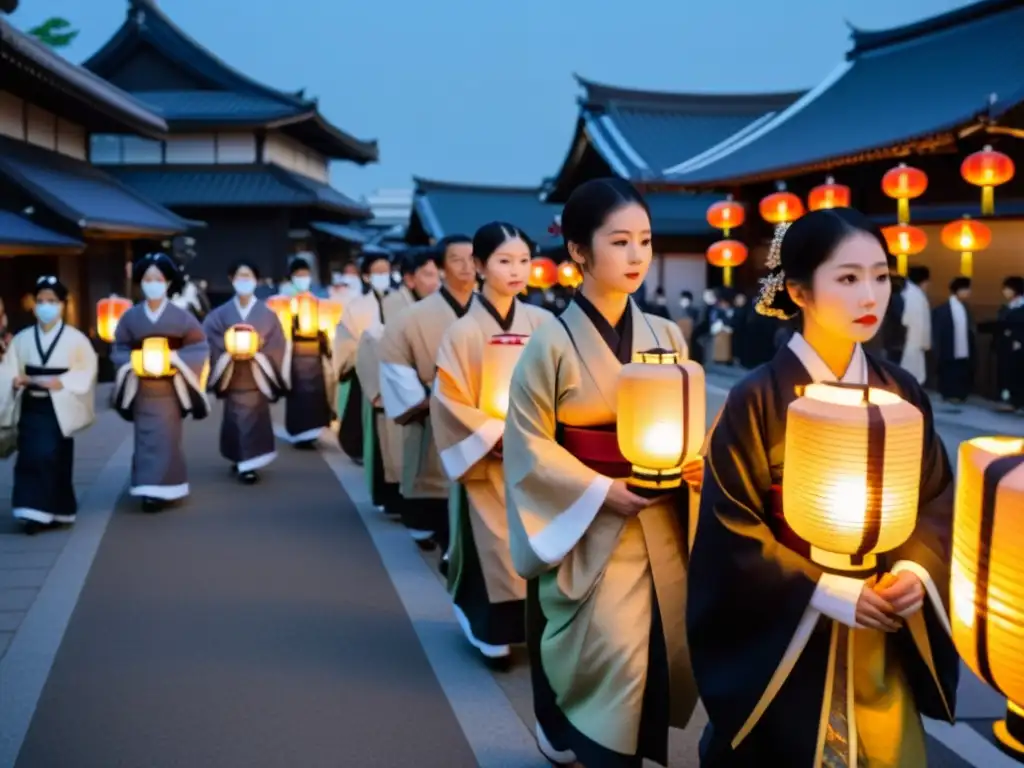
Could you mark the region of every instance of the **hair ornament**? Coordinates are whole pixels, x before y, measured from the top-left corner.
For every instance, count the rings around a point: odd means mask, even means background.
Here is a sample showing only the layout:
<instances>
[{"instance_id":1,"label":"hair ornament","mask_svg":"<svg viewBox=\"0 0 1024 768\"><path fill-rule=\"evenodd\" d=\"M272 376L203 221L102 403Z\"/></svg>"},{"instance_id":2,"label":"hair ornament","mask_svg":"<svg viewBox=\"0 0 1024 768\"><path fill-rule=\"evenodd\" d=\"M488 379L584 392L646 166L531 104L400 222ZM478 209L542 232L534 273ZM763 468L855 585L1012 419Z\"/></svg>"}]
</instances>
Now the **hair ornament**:
<instances>
[{"instance_id":1,"label":"hair ornament","mask_svg":"<svg viewBox=\"0 0 1024 768\"><path fill-rule=\"evenodd\" d=\"M777 270L781 265L781 248L784 237L790 225L787 221L777 225L775 229L774 235L766 261L766 266L771 270Z\"/></svg>"},{"instance_id":2,"label":"hair ornament","mask_svg":"<svg viewBox=\"0 0 1024 768\"><path fill-rule=\"evenodd\" d=\"M777 225L765 264L771 272L759 281L761 287L755 305L755 310L759 315L785 320L791 319L791 315L773 306L774 300L778 293L786 290L785 281L785 272L781 267L781 248L784 237L790 225L787 221Z\"/></svg>"}]
</instances>

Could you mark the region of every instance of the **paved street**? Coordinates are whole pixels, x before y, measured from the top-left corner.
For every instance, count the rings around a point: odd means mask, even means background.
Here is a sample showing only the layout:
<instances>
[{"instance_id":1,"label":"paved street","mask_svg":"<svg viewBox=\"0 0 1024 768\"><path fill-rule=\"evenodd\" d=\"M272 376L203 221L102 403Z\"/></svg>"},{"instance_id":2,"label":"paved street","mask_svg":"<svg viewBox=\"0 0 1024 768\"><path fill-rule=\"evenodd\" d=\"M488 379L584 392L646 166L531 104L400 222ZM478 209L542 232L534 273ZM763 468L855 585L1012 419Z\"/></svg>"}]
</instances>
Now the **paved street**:
<instances>
[{"instance_id":1,"label":"paved street","mask_svg":"<svg viewBox=\"0 0 1024 768\"><path fill-rule=\"evenodd\" d=\"M534 748L530 688L523 653L510 673L490 673L470 651L458 629L432 556L421 556L402 529L370 507L361 473L327 440L318 455L280 446L280 457L255 489L237 486L217 452L218 411L211 420L186 425L192 496L183 507L154 516L140 514L136 502L123 496L131 449L128 426L107 411L77 445L76 477L83 509L73 531L26 538L14 533L8 510L10 462L0 463L0 768L131 768L407 766L529 768L545 766ZM1013 766L990 743L990 722L1002 713L1002 701L965 671L956 728L929 723L930 767ZM695 746L704 720L698 717L686 732L673 734L671 766L696 768ZM939 427L949 443L977 434L949 413ZM709 413L718 411L730 379L710 374ZM995 424L971 414L973 426L1021 432L1022 419L1000 416Z\"/></svg>"}]
</instances>

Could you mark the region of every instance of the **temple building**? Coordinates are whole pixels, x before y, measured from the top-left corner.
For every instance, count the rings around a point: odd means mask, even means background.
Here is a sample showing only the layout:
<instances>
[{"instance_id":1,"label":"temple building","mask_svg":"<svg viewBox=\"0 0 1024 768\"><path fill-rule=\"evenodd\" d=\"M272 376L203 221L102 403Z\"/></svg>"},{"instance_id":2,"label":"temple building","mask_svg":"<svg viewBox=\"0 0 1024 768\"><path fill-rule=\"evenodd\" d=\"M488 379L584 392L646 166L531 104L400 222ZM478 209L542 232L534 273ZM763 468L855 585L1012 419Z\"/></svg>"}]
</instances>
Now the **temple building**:
<instances>
[{"instance_id":1,"label":"temple building","mask_svg":"<svg viewBox=\"0 0 1024 768\"><path fill-rule=\"evenodd\" d=\"M92 138L90 159L138 191L190 219L203 220L207 225L197 236L197 258L191 269L193 276L207 278L214 293L228 290L226 268L241 252L254 259L269 277L282 278L289 255L300 251L317 255L321 280L327 278L330 262L348 257L365 237L355 225L371 217L369 206L330 186L329 167L333 159L364 165L378 160L377 142L357 139L325 119L315 99L270 88L231 68L175 25L153 0L128 0L127 18L111 38L83 66L120 87L163 117L171 132L167 138L97 135Z\"/></svg>"},{"instance_id":2,"label":"temple building","mask_svg":"<svg viewBox=\"0 0 1024 768\"><path fill-rule=\"evenodd\" d=\"M130 262L142 252L161 247L163 240L191 230L196 225L88 163L90 138L99 134L129 141L161 142L169 129L163 118L133 97L81 67L73 65L30 36L21 33L0 14L0 291L12 329L31 323L32 293L37 276L55 273L71 290L67 319L87 331L94 332L96 301L113 292L125 293Z\"/></svg>"}]
</instances>

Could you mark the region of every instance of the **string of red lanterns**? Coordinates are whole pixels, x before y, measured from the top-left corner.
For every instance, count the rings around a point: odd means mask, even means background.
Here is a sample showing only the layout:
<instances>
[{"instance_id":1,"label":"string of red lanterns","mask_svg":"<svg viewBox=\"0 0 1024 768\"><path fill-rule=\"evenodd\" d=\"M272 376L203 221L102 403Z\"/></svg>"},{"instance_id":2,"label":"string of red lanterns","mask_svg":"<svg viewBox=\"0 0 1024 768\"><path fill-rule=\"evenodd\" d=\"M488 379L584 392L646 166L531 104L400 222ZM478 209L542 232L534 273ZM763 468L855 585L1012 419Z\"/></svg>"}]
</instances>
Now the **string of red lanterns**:
<instances>
[{"instance_id":1,"label":"string of red lanterns","mask_svg":"<svg viewBox=\"0 0 1024 768\"><path fill-rule=\"evenodd\" d=\"M717 201L710 206L706 215L709 225L722 231L724 239L713 243L708 249L706 255L709 264L723 269L723 285L729 288L732 284L732 269L744 263L748 255L747 247L740 241L728 238L731 230L742 225L745 220L745 208L730 195L725 200Z\"/></svg>"}]
</instances>

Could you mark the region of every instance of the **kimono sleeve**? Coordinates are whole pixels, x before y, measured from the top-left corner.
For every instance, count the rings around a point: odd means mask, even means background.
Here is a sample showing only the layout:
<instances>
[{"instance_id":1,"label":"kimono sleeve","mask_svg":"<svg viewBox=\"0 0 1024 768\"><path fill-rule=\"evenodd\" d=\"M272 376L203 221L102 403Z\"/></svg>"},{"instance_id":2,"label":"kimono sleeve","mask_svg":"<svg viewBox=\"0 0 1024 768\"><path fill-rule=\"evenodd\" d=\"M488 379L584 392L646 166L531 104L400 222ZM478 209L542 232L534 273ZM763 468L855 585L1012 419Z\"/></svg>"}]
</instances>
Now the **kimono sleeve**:
<instances>
[{"instance_id":1,"label":"kimono sleeve","mask_svg":"<svg viewBox=\"0 0 1024 768\"><path fill-rule=\"evenodd\" d=\"M489 416L478 408L481 354L473 354L474 345L479 346L479 334L460 322L451 327L442 340L437 359L438 368L430 404L431 425L444 469L450 480L461 481L486 456L490 453L501 439L504 431L504 422Z\"/></svg>"},{"instance_id":2,"label":"kimono sleeve","mask_svg":"<svg viewBox=\"0 0 1024 768\"><path fill-rule=\"evenodd\" d=\"M76 333L71 343L70 360L69 370L58 377L63 389L50 395L57 398L62 391L77 397L92 396L98 376L98 357L89 340L84 334Z\"/></svg>"},{"instance_id":3,"label":"kimono sleeve","mask_svg":"<svg viewBox=\"0 0 1024 768\"><path fill-rule=\"evenodd\" d=\"M386 416L400 424L407 422L414 411L424 404L429 392L420 379L417 371L414 353L409 336L409 320L417 315L410 311L401 313L398 318L387 324L379 347L381 395Z\"/></svg>"},{"instance_id":4,"label":"kimono sleeve","mask_svg":"<svg viewBox=\"0 0 1024 768\"><path fill-rule=\"evenodd\" d=\"M227 330L226 323L222 320L223 314L219 309L208 314L201 325L210 349L209 358L211 362L211 370L206 388L212 392L226 389L233 372L233 361L230 354L226 350L224 342L224 335Z\"/></svg>"},{"instance_id":5,"label":"kimono sleeve","mask_svg":"<svg viewBox=\"0 0 1024 768\"><path fill-rule=\"evenodd\" d=\"M696 529L688 573L687 629L695 678L710 719L731 738L745 726L780 671L798 660L820 615L810 604L822 572L813 563L778 542L764 516L772 484L766 423L774 416L766 404L773 394L766 373L755 373L732 389L710 437Z\"/></svg>"},{"instance_id":6,"label":"kimono sleeve","mask_svg":"<svg viewBox=\"0 0 1024 768\"><path fill-rule=\"evenodd\" d=\"M363 324L362 320L364 297L359 297L344 308L342 316L336 328L333 349L333 360L335 373L339 381L345 381L353 372L355 365L358 347L358 343L363 331Z\"/></svg>"},{"instance_id":7,"label":"kimono sleeve","mask_svg":"<svg viewBox=\"0 0 1024 768\"><path fill-rule=\"evenodd\" d=\"M110 359L116 371L119 371L131 362L133 335L129 329L131 316L139 310L137 305L129 310L117 325L115 332L115 338L109 353Z\"/></svg>"},{"instance_id":8,"label":"kimono sleeve","mask_svg":"<svg viewBox=\"0 0 1024 768\"><path fill-rule=\"evenodd\" d=\"M614 480L587 467L556 441L557 405L561 395L558 372L566 353L548 324L537 332L527 344L513 374L503 442L505 485L513 565L522 578L532 578L561 564L573 551L595 523L611 528L622 526L621 516L600 512Z\"/></svg>"},{"instance_id":9,"label":"kimono sleeve","mask_svg":"<svg viewBox=\"0 0 1024 768\"><path fill-rule=\"evenodd\" d=\"M275 401L288 390L284 367L288 344L284 331L276 317L270 316L265 324L265 330L262 335L260 348L254 357L254 361L261 375L256 379L261 390L271 401Z\"/></svg>"},{"instance_id":10,"label":"kimono sleeve","mask_svg":"<svg viewBox=\"0 0 1024 768\"><path fill-rule=\"evenodd\" d=\"M21 373L21 367L15 345L13 341L0 359L0 427L9 427L14 426L15 412L15 406L17 394L13 387L14 379Z\"/></svg>"},{"instance_id":11,"label":"kimono sleeve","mask_svg":"<svg viewBox=\"0 0 1024 768\"><path fill-rule=\"evenodd\" d=\"M182 311L183 325L180 349L171 352L171 364L175 371L175 385L184 410L192 414L193 418L199 420L209 415L209 404L206 398L205 390L209 371L209 362L210 346L202 327L194 316L189 312ZM186 388L182 390L182 382Z\"/></svg>"},{"instance_id":12,"label":"kimono sleeve","mask_svg":"<svg viewBox=\"0 0 1024 768\"><path fill-rule=\"evenodd\" d=\"M383 326L367 330L360 338L357 348L355 368L364 396L371 405L376 405L375 401L381 396L380 379L380 370L379 347L383 330Z\"/></svg>"}]
</instances>

